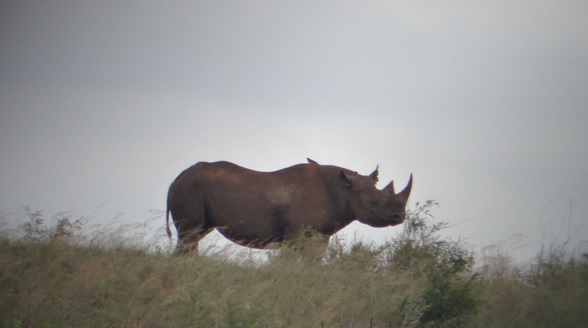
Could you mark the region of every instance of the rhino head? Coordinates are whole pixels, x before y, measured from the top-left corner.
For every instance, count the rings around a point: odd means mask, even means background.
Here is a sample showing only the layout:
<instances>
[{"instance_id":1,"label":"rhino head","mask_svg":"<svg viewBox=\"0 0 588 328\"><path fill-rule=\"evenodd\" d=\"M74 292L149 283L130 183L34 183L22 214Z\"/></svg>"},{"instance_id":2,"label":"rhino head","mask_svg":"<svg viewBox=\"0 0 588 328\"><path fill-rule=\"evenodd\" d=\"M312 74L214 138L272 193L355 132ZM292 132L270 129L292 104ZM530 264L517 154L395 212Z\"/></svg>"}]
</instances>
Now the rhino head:
<instances>
[{"instance_id":1,"label":"rhino head","mask_svg":"<svg viewBox=\"0 0 588 328\"><path fill-rule=\"evenodd\" d=\"M393 180L380 191L375 186L378 181L378 168L368 176L362 176L352 172L341 171L340 177L344 187L350 193L349 202L349 209L358 221L373 227L385 227L400 224L404 221L406 213L405 208L411 192L413 179L411 173L407 186L400 193L395 193Z\"/></svg>"}]
</instances>

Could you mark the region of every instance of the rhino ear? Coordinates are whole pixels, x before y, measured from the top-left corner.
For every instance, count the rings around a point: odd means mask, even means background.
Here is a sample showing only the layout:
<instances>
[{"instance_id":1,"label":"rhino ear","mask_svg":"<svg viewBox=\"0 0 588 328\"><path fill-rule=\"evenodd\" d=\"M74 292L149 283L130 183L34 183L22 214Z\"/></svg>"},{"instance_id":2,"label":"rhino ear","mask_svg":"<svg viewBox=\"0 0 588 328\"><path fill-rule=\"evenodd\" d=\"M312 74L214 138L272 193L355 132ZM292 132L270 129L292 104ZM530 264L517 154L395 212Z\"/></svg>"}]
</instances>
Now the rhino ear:
<instances>
[{"instance_id":1,"label":"rhino ear","mask_svg":"<svg viewBox=\"0 0 588 328\"><path fill-rule=\"evenodd\" d=\"M369 177L371 178L374 183L374 185L377 184L378 180L378 178L379 170L378 172L379 166L377 166L374 172L371 173Z\"/></svg>"},{"instance_id":2,"label":"rhino ear","mask_svg":"<svg viewBox=\"0 0 588 328\"><path fill-rule=\"evenodd\" d=\"M309 158L307 158L308 163L311 164L319 164L317 162Z\"/></svg>"},{"instance_id":3,"label":"rhino ear","mask_svg":"<svg viewBox=\"0 0 588 328\"><path fill-rule=\"evenodd\" d=\"M356 177L346 173L345 172L341 170L339 173L339 177L341 181L343 187L348 188L354 187L353 186L353 181L354 181Z\"/></svg>"}]
</instances>

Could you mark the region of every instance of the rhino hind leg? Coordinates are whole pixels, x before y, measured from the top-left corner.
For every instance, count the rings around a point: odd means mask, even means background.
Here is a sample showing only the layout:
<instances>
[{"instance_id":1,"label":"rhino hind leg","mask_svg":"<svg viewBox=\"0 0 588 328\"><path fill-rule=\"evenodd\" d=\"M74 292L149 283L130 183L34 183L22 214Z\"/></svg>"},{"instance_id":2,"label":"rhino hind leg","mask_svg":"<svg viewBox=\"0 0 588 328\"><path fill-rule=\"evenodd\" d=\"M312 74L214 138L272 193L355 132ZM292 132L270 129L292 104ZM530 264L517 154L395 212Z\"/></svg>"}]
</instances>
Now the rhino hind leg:
<instances>
[{"instance_id":1,"label":"rhino hind leg","mask_svg":"<svg viewBox=\"0 0 588 328\"><path fill-rule=\"evenodd\" d=\"M201 239L205 237L205 236L214 229L207 229L197 228L195 229L184 229L178 233L178 241L174 251L174 255L180 255L189 253L198 254L198 244Z\"/></svg>"},{"instance_id":2,"label":"rhino hind leg","mask_svg":"<svg viewBox=\"0 0 588 328\"><path fill-rule=\"evenodd\" d=\"M177 232L177 244L174 251L174 255L178 255L190 253L198 254L198 242L214 229L210 223L206 218L206 212L204 204L191 203L187 206L181 206L174 211L172 208L172 216Z\"/></svg>"}]
</instances>

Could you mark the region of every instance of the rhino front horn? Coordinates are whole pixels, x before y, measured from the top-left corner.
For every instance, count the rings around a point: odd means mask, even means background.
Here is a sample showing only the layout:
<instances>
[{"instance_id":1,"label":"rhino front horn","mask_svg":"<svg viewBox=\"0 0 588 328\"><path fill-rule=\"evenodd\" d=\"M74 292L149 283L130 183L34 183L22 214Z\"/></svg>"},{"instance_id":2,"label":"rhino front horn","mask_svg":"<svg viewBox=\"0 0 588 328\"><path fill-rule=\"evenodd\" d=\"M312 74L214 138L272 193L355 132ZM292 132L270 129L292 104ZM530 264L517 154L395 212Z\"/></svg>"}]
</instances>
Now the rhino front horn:
<instances>
[{"instance_id":1,"label":"rhino front horn","mask_svg":"<svg viewBox=\"0 0 588 328\"><path fill-rule=\"evenodd\" d=\"M412 186L413 178L412 173L411 173L407 186L399 193L397 194L398 198L405 202L407 202L410 195ZM393 191L393 186L392 189Z\"/></svg>"}]
</instances>

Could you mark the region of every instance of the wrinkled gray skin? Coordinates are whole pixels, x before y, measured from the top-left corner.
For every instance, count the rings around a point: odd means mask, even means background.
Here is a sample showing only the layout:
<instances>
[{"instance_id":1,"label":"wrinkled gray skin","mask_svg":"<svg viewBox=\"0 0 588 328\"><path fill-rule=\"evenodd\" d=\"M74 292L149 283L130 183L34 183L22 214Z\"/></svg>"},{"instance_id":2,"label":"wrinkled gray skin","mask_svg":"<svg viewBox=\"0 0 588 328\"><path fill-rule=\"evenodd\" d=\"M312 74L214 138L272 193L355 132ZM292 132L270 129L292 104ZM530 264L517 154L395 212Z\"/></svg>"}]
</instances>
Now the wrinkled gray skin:
<instances>
[{"instance_id":1,"label":"wrinkled gray skin","mask_svg":"<svg viewBox=\"0 0 588 328\"><path fill-rule=\"evenodd\" d=\"M308 158L308 164L299 164L273 172L259 172L250 170L228 162L200 162L182 172L171 185L168 193L166 217L167 221L167 232L170 239L169 218L170 212L178 234L177 254L197 250L198 241L215 228L228 239L243 246L262 248L273 242L292 241L311 230L324 235L326 239L355 220L373 227L395 226L405 220L405 207L412 188L412 174L406 188L396 195L392 181L380 191L375 187L378 177L378 169L366 177L348 169L327 165L321 165Z\"/></svg>"}]
</instances>

